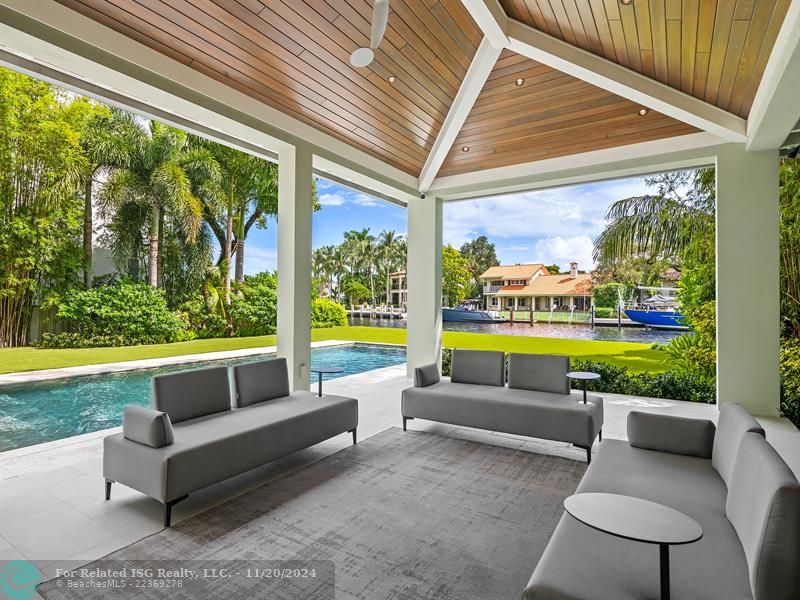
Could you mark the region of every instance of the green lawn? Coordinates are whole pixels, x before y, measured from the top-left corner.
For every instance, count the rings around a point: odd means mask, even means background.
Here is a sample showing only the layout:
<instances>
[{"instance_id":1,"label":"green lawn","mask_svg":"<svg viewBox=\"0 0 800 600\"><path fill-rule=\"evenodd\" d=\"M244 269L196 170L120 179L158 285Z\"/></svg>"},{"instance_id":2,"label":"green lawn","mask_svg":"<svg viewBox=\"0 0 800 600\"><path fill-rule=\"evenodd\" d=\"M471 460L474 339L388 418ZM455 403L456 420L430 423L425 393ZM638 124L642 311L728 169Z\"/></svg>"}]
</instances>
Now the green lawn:
<instances>
[{"instance_id":1,"label":"green lawn","mask_svg":"<svg viewBox=\"0 0 800 600\"><path fill-rule=\"evenodd\" d=\"M111 348L71 349L44 349L26 348L0 349L0 374L24 371L172 356L276 345L275 335L258 337L213 339L158 345ZM500 350L514 352L564 354L576 358L603 361L627 367L634 371L663 371L667 369L664 352L652 349L649 344L621 342L578 340L454 332L443 332L444 347ZM317 341L334 339L367 342L405 344L406 334L404 329L361 327L334 327L336 328L312 330L312 340Z\"/></svg>"}]
</instances>

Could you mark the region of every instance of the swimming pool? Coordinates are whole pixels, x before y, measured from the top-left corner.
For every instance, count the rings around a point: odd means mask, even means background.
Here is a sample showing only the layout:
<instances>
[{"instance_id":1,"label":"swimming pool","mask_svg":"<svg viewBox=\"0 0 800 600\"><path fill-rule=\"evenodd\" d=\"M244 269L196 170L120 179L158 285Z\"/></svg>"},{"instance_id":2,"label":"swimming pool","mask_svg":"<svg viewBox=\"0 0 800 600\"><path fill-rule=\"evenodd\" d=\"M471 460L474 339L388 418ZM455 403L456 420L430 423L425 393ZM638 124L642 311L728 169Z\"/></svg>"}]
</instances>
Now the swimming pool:
<instances>
[{"instance_id":1,"label":"swimming pool","mask_svg":"<svg viewBox=\"0 0 800 600\"><path fill-rule=\"evenodd\" d=\"M89 376L82 376L44 382L0 386L0 452L119 426L121 422L124 406L131 404L150 406L150 380L155 375L210 366L232 366L261 360L270 356L266 354L235 359L221 360ZM343 373L325 376L326 380L404 363L406 359L406 348L359 344L312 349L312 366L335 366L344 368Z\"/></svg>"}]
</instances>

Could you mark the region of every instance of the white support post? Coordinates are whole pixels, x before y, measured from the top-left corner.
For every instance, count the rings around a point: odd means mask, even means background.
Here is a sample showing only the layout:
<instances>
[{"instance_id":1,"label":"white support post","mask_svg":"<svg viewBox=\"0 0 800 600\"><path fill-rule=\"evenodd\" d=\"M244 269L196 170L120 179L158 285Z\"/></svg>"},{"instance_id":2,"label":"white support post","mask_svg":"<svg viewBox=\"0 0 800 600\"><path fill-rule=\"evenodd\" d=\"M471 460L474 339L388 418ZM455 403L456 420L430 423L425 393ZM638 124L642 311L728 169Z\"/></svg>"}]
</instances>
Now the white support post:
<instances>
[{"instance_id":1,"label":"white support post","mask_svg":"<svg viewBox=\"0 0 800 600\"><path fill-rule=\"evenodd\" d=\"M408 373L411 377L415 367L441 361L442 323L441 311L442 301L442 232L443 228L442 203L438 198L419 198L408 202L408 256L407 279L408 293L407 316L407 359Z\"/></svg>"},{"instance_id":2,"label":"white support post","mask_svg":"<svg viewBox=\"0 0 800 600\"><path fill-rule=\"evenodd\" d=\"M716 169L717 362L717 403L738 402L755 415L776 416L779 403L779 302L779 159L777 150L746 152L743 143L722 146L717 156Z\"/></svg>"},{"instance_id":3,"label":"white support post","mask_svg":"<svg viewBox=\"0 0 800 600\"><path fill-rule=\"evenodd\" d=\"M310 386L310 342L311 260L312 209L312 153L309 147L301 145L283 150L279 154L278 211L278 281L277 354L287 360L291 390L308 390Z\"/></svg>"}]
</instances>

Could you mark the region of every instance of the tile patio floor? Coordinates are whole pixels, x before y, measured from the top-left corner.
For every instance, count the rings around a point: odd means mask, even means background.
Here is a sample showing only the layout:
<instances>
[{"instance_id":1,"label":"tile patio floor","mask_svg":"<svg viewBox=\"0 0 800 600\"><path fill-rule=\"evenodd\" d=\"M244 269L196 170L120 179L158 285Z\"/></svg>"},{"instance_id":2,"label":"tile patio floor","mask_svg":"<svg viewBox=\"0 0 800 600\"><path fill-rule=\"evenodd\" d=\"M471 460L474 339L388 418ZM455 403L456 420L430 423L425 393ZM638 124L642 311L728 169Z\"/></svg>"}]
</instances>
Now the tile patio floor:
<instances>
[{"instance_id":1,"label":"tile patio floor","mask_svg":"<svg viewBox=\"0 0 800 600\"><path fill-rule=\"evenodd\" d=\"M92 561L162 529L162 505L122 485L114 485L111 501L104 501L102 467L102 438L107 431L0 454L0 559L30 559L48 576L66 561ZM359 398L359 439L364 439L391 427L401 427L400 391L411 384L405 373L405 364L325 382L325 392ZM350 446L350 434L343 434L331 440L195 493L174 508L173 523L178 522L258 486L280 475ZM708 405L605 394L604 438L626 439L625 426L628 411L636 409L684 416L716 419L716 407ZM584 460L585 452L565 444L414 420L409 422L409 428L507 446L524 451L552 453L580 460ZM786 419L762 419L767 431L767 437L800 477L800 433Z\"/></svg>"}]
</instances>

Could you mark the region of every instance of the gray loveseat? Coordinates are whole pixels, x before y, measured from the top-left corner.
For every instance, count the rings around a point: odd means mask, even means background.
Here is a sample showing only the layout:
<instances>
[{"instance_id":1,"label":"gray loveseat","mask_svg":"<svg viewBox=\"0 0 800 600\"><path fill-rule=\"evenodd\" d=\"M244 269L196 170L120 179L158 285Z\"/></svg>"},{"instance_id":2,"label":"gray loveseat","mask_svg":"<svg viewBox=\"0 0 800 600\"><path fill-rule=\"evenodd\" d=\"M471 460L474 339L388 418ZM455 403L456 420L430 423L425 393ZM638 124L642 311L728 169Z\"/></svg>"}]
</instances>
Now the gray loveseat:
<instances>
[{"instance_id":1,"label":"gray loveseat","mask_svg":"<svg viewBox=\"0 0 800 600\"><path fill-rule=\"evenodd\" d=\"M703 527L703 537L697 542L673 548L670 554L672 598L690 600L795 600L800 598L800 487L795 476L765 438L763 429L740 405L728 403L721 408L717 428L710 421L634 412L627 419L629 442L609 440L602 443L596 457L578 487L577 493L602 492L630 495L663 504L688 514ZM658 547L613 537L590 528L564 513L522 596L526 600L629 600L659 597Z\"/></svg>"},{"instance_id":2,"label":"gray loveseat","mask_svg":"<svg viewBox=\"0 0 800 600\"><path fill-rule=\"evenodd\" d=\"M356 399L329 395L321 397L306 391L290 393L286 359L275 359L234 367L234 401L232 406L231 389L227 367L203 369L153 377L153 409L136 406L125 407L123 432L104 438L103 470L106 481L106 500L110 498L111 483L119 482L164 503L164 526L170 526L172 506L193 492L345 432L351 432L355 444L358 419L358 404Z\"/></svg>"},{"instance_id":3,"label":"gray loveseat","mask_svg":"<svg viewBox=\"0 0 800 600\"><path fill-rule=\"evenodd\" d=\"M591 448L596 438L602 439L603 401L599 396L589 395L587 404L583 404L579 395L571 393L567 373L569 369L569 358L562 356L523 354L510 354L508 364L508 385L506 386L506 362L504 352L455 349L453 353L450 380L440 378L438 367L434 364L415 369L414 386L403 391L401 405L404 431L409 419L419 418L445 423L571 443L586 450L587 462L591 462Z\"/></svg>"}]
</instances>

